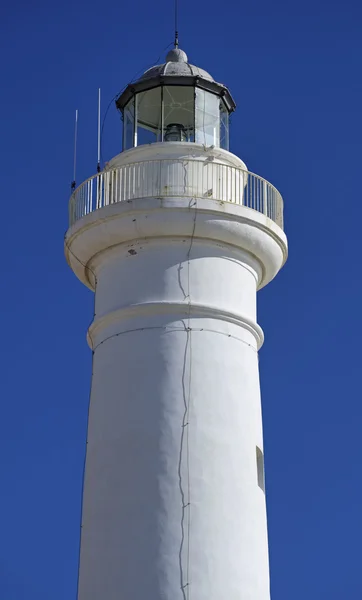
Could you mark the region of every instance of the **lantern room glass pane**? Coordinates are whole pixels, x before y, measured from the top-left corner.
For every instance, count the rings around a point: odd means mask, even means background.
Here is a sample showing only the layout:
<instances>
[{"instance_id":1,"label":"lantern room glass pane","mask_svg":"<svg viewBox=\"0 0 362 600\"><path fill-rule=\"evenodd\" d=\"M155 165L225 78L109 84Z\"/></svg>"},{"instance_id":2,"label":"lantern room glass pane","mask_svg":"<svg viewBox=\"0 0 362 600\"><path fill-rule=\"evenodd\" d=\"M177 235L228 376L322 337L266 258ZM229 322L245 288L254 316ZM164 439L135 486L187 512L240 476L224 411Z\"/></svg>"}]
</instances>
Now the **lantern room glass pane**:
<instances>
[{"instance_id":1,"label":"lantern room glass pane","mask_svg":"<svg viewBox=\"0 0 362 600\"><path fill-rule=\"evenodd\" d=\"M161 88L158 87L136 94L137 134L135 144L137 146L161 141Z\"/></svg>"},{"instance_id":2,"label":"lantern room glass pane","mask_svg":"<svg viewBox=\"0 0 362 600\"><path fill-rule=\"evenodd\" d=\"M163 100L164 120L163 141L180 141L191 142L195 141L194 129L195 119L195 91L194 87L186 86L165 86L163 89Z\"/></svg>"},{"instance_id":3,"label":"lantern room glass pane","mask_svg":"<svg viewBox=\"0 0 362 600\"><path fill-rule=\"evenodd\" d=\"M211 146L220 147L220 98L217 96L209 92L202 89L196 88L195 113L195 123L196 130L195 141L206 146Z\"/></svg>"},{"instance_id":4,"label":"lantern room glass pane","mask_svg":"<svg viewBox=\"0 0 362 600\"><path fill-rule=\"evenodd\" d=\"M134 143L134 126L135 108L134 99L133 97L124 109L124 119L123 142L123 151L133 147Z\"/></svg>"},{"instance_id":5,"label":"lantern room glass pane","mask_svg":"<svg viewBox=\"0 0 362 600\"><path fill-rule=\"evenodd\" d=\"M227 109L223 101L221 99L220 106L220 147L226 150L229 150L229 114Z\"/></svg>"}]
</instances>

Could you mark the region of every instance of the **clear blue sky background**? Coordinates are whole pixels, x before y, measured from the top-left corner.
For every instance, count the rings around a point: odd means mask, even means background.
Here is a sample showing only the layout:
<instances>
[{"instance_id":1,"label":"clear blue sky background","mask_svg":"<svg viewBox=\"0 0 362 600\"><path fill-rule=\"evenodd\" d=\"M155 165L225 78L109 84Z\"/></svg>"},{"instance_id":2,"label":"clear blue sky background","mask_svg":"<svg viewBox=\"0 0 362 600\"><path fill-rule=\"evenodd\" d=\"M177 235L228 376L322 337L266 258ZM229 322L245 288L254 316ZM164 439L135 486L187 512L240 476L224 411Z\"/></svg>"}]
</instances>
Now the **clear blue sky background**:
<instances>
[{"instance_id":1,"label":"clear blue sky background","mask_svg":"<svg viewBox=\"0 0 362 600\"><path fill-rule=\"evenodd\" d=\"M180 0L180 42L192 61L229 86L239 106L232 119L231 148L251 169L276 185L283 194L291 257L273 284L259 293L259 320L267 340L260 354L265 434L272 600L361 600L362 473L361 430L361 225L362 221L361 150L362 129L361 36L362 9L359 0L308 0L298 3L261 0L252 3ZM104 105L139 72L153 64L173 38L172 4L165 0L118 3L21 1L2 6L0 30L1 70L1 204L2 226L1 314L0 525L0 600L75 600L76 591L81 491L91 359L84 335L92 316L92 294L77 281L63 258L63 235L67 227L67 206L71 176L74 109L79 108L79 182L96 171L96 89L101 86ZM105 126L103 153L106 160L121 150L121 125L113 105Z\"/></svg>"}]
</instances>

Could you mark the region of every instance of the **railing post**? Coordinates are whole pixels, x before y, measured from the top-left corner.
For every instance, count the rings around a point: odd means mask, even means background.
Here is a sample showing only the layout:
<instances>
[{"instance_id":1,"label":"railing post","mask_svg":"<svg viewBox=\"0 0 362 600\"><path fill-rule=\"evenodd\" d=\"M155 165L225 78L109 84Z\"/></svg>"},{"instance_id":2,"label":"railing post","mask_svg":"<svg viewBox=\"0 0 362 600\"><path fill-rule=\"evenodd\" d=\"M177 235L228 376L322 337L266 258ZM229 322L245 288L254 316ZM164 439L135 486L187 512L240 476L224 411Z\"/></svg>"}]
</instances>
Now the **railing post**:
<instances>
[{"instance_id":1,"label":"railing post","mask_svg":"<svg viewBox=\"0 0 362 600\"><path fill-rule=\"evenodd\" d=\"M98 209L99 195L101 176L101 172L98 176L97 174L96 191L96 200L95 205L96 209Z\"/></svg>"},{"instance_id":2,"label":"railing post","mask_svg":"<svg viewBox=\"0 0 362 600\"><path fill-rule=\"evenodd\" d=\"M263 186L263 211L265 216L268 216L268 185L266 181L264 179Z\"/></svg>"}]
</instances>

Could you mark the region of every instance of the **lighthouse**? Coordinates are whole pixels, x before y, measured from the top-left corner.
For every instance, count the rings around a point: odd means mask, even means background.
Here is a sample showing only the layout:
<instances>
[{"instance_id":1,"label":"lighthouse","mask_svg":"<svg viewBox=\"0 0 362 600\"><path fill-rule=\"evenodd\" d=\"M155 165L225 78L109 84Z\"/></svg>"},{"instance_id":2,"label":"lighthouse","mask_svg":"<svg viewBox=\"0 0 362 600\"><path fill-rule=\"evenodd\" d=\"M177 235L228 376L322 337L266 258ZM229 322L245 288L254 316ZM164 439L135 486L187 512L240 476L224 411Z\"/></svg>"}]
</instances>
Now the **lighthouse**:
<instances>
[{"instance_id":1,"label":"lighthouse","mask_svg":"<svg viewBox=\"0 0 362 600\"><path fill-rule=\"evenodd\" d=\"M229 119L236 106L230 91L204 70L190 63L185 52L177 47L168 52L165 63L152 67L122 92L115 103L123 118L123 150L102 170L76 188L70 197L69 214L70 223L65 239L65 257L77 277L96 294L94 317L87 334L93 360L82 513L78 600L270 600L262 419L258 362L258 352L263 343L263 332L257 321L257 291L272 281L287 258L287 241L283 228L283 199L275 187L261 177L248 171L247 165L229 150Z\"/></svg>"}]
</instances>

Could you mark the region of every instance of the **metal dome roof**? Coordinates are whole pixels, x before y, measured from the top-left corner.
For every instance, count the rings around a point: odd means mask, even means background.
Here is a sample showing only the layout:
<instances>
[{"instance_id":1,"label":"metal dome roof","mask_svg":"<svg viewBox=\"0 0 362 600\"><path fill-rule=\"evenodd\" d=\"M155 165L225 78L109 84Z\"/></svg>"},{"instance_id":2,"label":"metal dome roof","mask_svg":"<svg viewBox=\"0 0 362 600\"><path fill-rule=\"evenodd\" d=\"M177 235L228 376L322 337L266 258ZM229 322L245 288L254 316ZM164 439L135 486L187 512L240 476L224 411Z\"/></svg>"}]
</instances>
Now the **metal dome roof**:
<instances>
[{"instance_id":1,"label":"metal dome roof","mask_svg":"<svg viewBox=\"0 0 362 600\"><path fill-rule=\"evenodd\" d=\"M206 71L189 63L187 55L184 51L176 47L168 52L165 63L151 67L137 80L129 84L117 99L116 104L117 108L122 111L125 106L135 93L163 85L175 85L196 86L223 97L229 112L233 111L236 105L227 87L222 84L216 82L210 74Z\"/></svg>"},{"instance_id":2,"label":"metal dome roof","mask_svg":"<svg viewBox=\"0 0 362 600\"><path fill-rule=\"evenodd\" d=\"M141 76L139 80L143 80L164 75L169 76L189 76L200 77L206 80L213 82L215 81L211 75L206 71L189 63L187 55L184 51L178 48L174 48L167 54L165 63L151 67Z\"/></svg>"}]
</instances>

